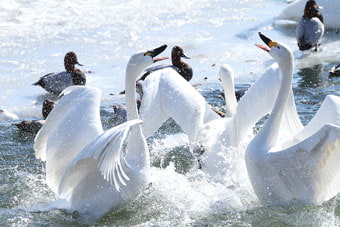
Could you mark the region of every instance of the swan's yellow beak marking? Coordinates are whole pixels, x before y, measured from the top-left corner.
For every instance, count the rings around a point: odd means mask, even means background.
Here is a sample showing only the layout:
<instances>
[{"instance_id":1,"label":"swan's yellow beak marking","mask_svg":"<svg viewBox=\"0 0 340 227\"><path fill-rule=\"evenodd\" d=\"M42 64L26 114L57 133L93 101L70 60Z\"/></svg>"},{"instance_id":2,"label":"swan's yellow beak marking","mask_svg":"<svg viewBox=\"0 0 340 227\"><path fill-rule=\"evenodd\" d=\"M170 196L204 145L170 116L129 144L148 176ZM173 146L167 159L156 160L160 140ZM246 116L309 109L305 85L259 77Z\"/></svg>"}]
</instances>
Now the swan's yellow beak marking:
<instances>
[{"instance_id":1,"label":"swan's yellow beak marking","mask_svg":"<svg viewBox=\"0 0 340 227\"><path fill-rule=\"evenodd\" d=\"M146 56L152 56L152 52L150 51L146 51L148 52L144 53L144 56L148 55Z\"/></svg>"},{"instance_id":2,"label":"swan's yellow beak marking","mask_svg":"<svg viewBox=\"0 0 340 227\"><path fill-rule=\"evenodd\" d=\"M278 46L277 42L273 41L270 41L267 45L270 47L278 47Z\"/></svg>"}]
</instances>

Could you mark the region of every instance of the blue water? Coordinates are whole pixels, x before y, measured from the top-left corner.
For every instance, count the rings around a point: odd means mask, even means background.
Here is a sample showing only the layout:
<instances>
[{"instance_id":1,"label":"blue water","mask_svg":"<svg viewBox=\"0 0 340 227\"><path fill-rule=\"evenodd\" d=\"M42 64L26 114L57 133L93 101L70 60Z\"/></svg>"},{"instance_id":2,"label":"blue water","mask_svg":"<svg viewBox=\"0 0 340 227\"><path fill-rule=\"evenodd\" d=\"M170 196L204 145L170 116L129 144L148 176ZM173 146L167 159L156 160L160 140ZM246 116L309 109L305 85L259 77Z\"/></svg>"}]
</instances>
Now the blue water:
<instances>
[{"instance_id":1,"label":"blue water","mask_svg":"<svg viewBox=\"0 0 340 227\"><path fill-rule=\"evenodd\" d=\"M222 89L218 79L219 64L229 63L236 73L235 83L237 88L250 86L273 61L269 55L255 47L254 43L261 43L256 32L262 32L273 39L288 44L296 57L293 86L297 108L304 125L312 118L326 95L339 93L340 79L328 76L328 70L340 60L340 35L334 30L327 30L323 39L321 51L304 53L298 51L294 35L295 25L274 23L274 19L288 3L283 0L227 0L178 0L164 1L118 0L114 1L100 0L94 1L2 0L0 4L0 82L0 107L18 115L19 119L41 119L41 104L45 98L54 98L39 87L32 86L43 74L63 70L63 57L67 51L72 50L78 54L79 61L84 65L81 69L87 72L87 85L100 88L103 92L101 111L103 123L106 129L119 123L115 117L111 105L124 102L124 97L118 94L124 87L125 68L129 57L137 51L149 49L166 43L169 47L163 54L169 56L172 46L179 45L191 59L186 61L193 67L194 73L192 83L201 83L200 89L214 107L223 109L223 102L218 91ZM152 162L152 186L124 209L110 213L98 220L94 221L78 214L68 214L62 211L54 211L46 213L31 213L32 208L50 202L56 197L45 184L44 164L35 158L33 148L34 135L20 132L11 125L14 121L0 121L0 226L68 225L89 224L130 226L134 225L143 226L210 225L273 226L295 225L302 226L339 225L340 205L337 197L319 206L303 206L293 202L289 207L263 207L256 198L246 174L243 156L245 143L238 148L227 148L233 171L229 175L228 184L217 183L195 168L196 161L189 149L185 135L176 133L181 131L173 122L167 122L155 137L148 139Z\"/></svg>"}]
</instances>

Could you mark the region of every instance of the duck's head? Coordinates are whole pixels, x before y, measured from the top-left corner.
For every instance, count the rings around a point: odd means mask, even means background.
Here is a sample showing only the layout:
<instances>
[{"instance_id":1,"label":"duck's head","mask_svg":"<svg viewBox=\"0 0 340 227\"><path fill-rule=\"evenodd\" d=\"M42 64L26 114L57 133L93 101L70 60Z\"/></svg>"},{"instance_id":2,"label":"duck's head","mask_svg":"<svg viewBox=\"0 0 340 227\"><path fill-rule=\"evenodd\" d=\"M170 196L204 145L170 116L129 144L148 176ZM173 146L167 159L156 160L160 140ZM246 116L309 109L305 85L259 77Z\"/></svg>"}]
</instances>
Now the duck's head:
<instances>
[{"instance_id":1,"label":"duck's head","mask_svg":"<svg viewBox=\"0 0 340 227\"><path fill-rule=\"evenodd\" d=\"M282 65L287 63L290 62L291 59L293 59L293 54L290 48L284 44L274 41L273 41L264 35L260 32L259 31L259 35L262 40L266 45L266 46L260 44L256 44L256 46L267 52L277 61L279 65Z\"/></svg>"},{"instance_id":2,"label":"duck's head","mask_svg":"<svg viewBox=\"0 0 340 227\"><path fill-rule=\"evenodd\" d=\"M176 59L180 59L182 57L187 59L191 59L185 55L183 49L181 47L177 46L176 46L174 47L173 47L171 55L173 60Z\"/></svg>"},{"instance_id":3,"label":"duck's head","mask_svg":"<svg viewBox=\"0 0 340 227\"><path fill-rule=\"evenodd\" d=\"M127 65L127 70L126 68L127 73L133 73L136 77L137 78L142 71L147 67L151 65L156 62L163 60L168 59L167 57L162 57L156 58L156 56L163 52L167 47L167 45L163 45L159 47L152 50L145 51L134 54L130 59Z\"/></svg>"},{"instance_id":4,"label":"duck's head","mask_svg":"<svg viewBox=\"0 0 340 227\"><path fill-rule=\"evenodd\" d=\"M319 7L315 0L308 0L306 3L304 11L304 17L309 18L311 18L317 16L318 12L321 7Z\"/></svg>"},{"instance_id":5,"label":"duck's head","mask_svg":"<svg viewBox=\"0 0 340 227\"><path fill-rule=\"evenodd\" d=\"M64 58L64 66L66 70L66 71L70 72L74 70L74 67L76 64L80 66L84 66L78 62L78 60L77 56L74 51L70 51L68 52L67 52Z\"/></svg>"}]
</instances>

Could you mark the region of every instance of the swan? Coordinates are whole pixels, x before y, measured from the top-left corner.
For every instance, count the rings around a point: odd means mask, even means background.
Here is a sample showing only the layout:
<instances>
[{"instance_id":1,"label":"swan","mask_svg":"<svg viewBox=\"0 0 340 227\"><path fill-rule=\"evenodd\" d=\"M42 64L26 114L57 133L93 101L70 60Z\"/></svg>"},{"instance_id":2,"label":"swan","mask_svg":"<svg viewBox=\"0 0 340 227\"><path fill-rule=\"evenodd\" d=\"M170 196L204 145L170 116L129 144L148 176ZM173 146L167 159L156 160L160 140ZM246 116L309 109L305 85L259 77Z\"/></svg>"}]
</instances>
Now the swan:
<instances>
[{"instance_id":1,"label":"swan","mask_svg":"<svg viewBox=\"0 0 340 227\"><path fill-rule=\"evenodd\" d=\"M67 52L64 58L64 66L66 71L61 72L57 73L51 73L47 74L40 78L37 82L33 83L33 85L38 85L45 89L45 90L49 92L57 95L59 94L66 88L73 85L85 85L86 83L86 76L84 72L83 72L79 69L75 67L75 64L82 66L78 61L77 55L72 51L68 52Z\"/></svg>"},{"instance_id":2,"label":"swan","mask_svg":"<svg viewBox=\"0 0 340 227\"><path fill-rule=\"evenodd\" d=\"M255 192L261 203L265 205L287 205L293 198L305 204L313 203L319 204L335 196L340 191L340 177L338 165L340 158L340 149L339 145L340 131L340 97L330 95L326 97L319 110L309 124L303 128L299 133L294 134L292 139L282 142L278 138L278 134L279 126L282 120L282 112L288 107L287 102L291 88L291 84L293 71L293 53L287 46L281 43L272 41L264 35L260 33L260 37L268 47L256 45L266 51L276 60L282 72L283 77L278 95L274 106L269 117L262 128L249 144L246 149L245 158L247 170L251 183Z\"/></svg>"},{"instance_id":3,"label":"swan","mask_svg":"<svg viewBox=\"0 0 340 227\"><path fill-rule=\"evenodd\" d=\"M324 20L324 24L325 28L330 29L339 29L340 27L340 21L338 16L339 12L338 13L340 2L340 0L318 0L318 4L322 7L321 12L325 16ZM306 2L306 0L298 0L291 3L287 6L287 7L283 9L279 16L278 15L277 19L286 19L290 20L299 21L303 13Z\"/></svg>"},{"instance_id":4,"label":"swan","mask_svg":"<svg viewBox=\"0 0 340 227\"><path fill-rule=\"evenodd\" d=\"M36 156L46 160L46 173L48 178L49 171L48 164L54 165L53 171L59 169L59 173L54 173L47 182L57 193L58 199L50 204L47 209L65 209L70 212L76 211L82 214L86 214L98 218L110 211L122 207L135 198L149 184L150 164L148 146L139 125L143 122L139 120L135 98L135 81L144 68L159 60L154 57L165 50L166 44L151 51L137 53L132 56L127 64L126 75L126 88L127 122L103 132L99 114L100 90L96 88L80 86L73 86L63 90L61 98L47 119L46 123L39 132L35 144ZM69 145L73 146L73 149L69 149ZM125 150L123 144L127 144ZM62 108L64 112L60 113Z\"/></svg>"},{"instance_id":5,"label":"swan","mask_svg":"<svg viewBox=\"0 0 340 227\"><path fill-rule=\"evenodd\" d=\"M50 100L46 100L43 102L42 109L43 120L26 120L19 122L21 123L16 123L12 124L22 131L30 133L35 134L39 131L45 122L46 119L49 113L51 112L55 105L55 102L54 102Z\"/></svg>"},{"instance_id":6,"label":"swan","mask_svg":"<svg viewBox=\"0 0 340 227\"><path fill-rule=\"evenodd\" d=\"M324 31L323 17L321 13L318 11L319 7L316 2L317 1L311 0L310 0L306 2L306 4L303 16L299 22L298 21L298 25L296 29L296 37L298 42L298 46L301 51L308 50L312 48L318 49L320 39L322 38Z\"/></svg>"},{"instance_id":7,"label":"swan","mask_svg":"<svg viewBox=\"0 0 340 227\"><path fill-rule=\"evenodd\" d=\"M203 138L209 138L210 143L219 143L217 137L221 136L226 146L237 146L242 139L261 117L270 111L274 103L277 92L281 79L281 74L277 66L273 65L254 83L237 104L234 91L233 76L232 70L230 66L222 66L219 74L225 93L227 118L222 118L212 110L206 102L203 96L175 71L169 68L156 71L150 74L143 83L143 89L144 93L142 102L140 108L140 114L141 118L144 122L142 128L145 136L149 137L170 117L176 121L177 123L188 136L190 143L195 144L200 140L200 144L206 147L208 142ZM292 132L299 131L302 127L300 120L294 108L295 104L293 98L290 98L292 109L287 110L286 117L289 121L283 129L288 135ZM270 82L269 78L276 78Z\"/></svg>"}]
</instances>

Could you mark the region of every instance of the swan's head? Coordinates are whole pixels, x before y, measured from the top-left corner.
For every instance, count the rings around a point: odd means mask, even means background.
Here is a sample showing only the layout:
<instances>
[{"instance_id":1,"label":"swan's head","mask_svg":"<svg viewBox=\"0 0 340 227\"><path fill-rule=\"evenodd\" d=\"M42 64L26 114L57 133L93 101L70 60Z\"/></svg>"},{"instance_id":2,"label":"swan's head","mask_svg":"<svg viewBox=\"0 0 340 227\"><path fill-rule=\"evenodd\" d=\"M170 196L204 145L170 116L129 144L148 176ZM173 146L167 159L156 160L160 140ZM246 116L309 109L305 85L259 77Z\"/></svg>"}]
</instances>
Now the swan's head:
<instances>
[{"instance_id":1,"label":"swan's head","mask_svg":"<svg viewBox=\"0 0 340 227\"><path fill-rule=\"evenodd\" d=\"M159 61L167 59L169 58L165 57L156 58L156 56L163 52L167 47L167 45L163 45L159 47L152 50L140 52L133 55L130 59L127 66L127 72L133 72L137 79L137 77L145 68L158 61Z\"/></svg>"},{"instance_id":2,"label":"swan's head","mask_svg":"<svg viewBox=\"0 0 340 227\"><path fill-rule=\"evenodd\" d=\"M220 67L219 77L220 81L224 82L222 83L226 83L228 84L232 83L232 87L233 86L234 74L234 72L231 66L227 64L225 64Z\"/></svg>"},{"instance_id":3,"label":"swan's head","mask_svg":"<svg viewBox=\"0 0 340 227\"><path fill-rule=\"evenodd\" d=\"M273 41L261 33L259 31L259 35L262 40L267 46L264 46L260 44L256 44L256 46L267 52L277 61L279 65L284 65L291 62L293 58L293 54L290 48L284 44L274 41Z\"/></svg>"}]
</instances>

